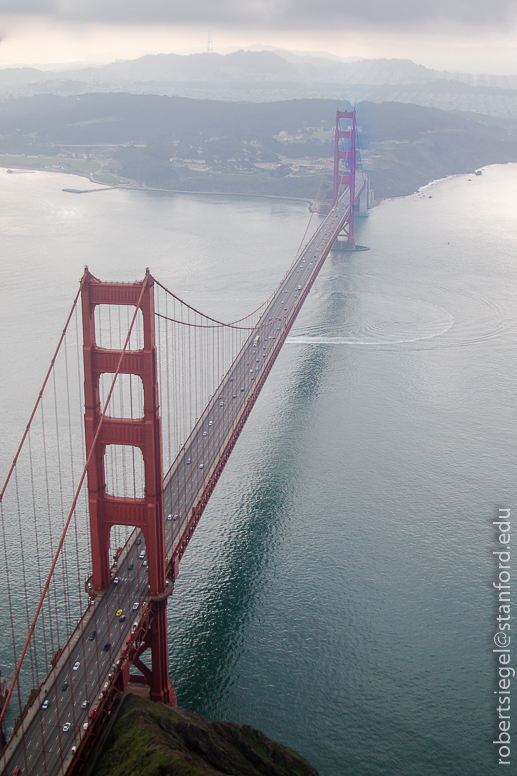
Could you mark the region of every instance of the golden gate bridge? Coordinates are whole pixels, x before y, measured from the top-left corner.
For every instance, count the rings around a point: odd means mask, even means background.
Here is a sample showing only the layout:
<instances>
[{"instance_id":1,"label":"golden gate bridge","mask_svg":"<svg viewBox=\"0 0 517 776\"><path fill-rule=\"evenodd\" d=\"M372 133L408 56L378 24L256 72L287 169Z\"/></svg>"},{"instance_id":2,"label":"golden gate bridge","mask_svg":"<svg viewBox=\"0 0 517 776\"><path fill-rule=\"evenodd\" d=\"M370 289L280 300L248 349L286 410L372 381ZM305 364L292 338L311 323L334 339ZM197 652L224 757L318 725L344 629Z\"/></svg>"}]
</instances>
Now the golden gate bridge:
<instances>
[{"instance_id":1,"label":"golden gate bridge","mask_svg":"<svg viewBox=\"0 0 517 776\"><path fill-rule=\"evenodd\" d=\"M1 585L8 639L11 645L13 674L0 714L2 740L1 775L80 774L120 691L144 689L152 700L174 705L176 700L169 676L166 609L183 555L238 438L294 322L328 254L338 239L349 249L354 249L354 210L366 188L366 179L357 164L355 112L337 112L334 140L333 207L311 237L301 247L279 286L259 308L239 321L221 322L188 305L146 271L143 281L132 283L103 283L86 269L40 392L0 495L0 511L5 569ZM23 589L13 582L21 575Z\"/></svg>"}]
</instances>

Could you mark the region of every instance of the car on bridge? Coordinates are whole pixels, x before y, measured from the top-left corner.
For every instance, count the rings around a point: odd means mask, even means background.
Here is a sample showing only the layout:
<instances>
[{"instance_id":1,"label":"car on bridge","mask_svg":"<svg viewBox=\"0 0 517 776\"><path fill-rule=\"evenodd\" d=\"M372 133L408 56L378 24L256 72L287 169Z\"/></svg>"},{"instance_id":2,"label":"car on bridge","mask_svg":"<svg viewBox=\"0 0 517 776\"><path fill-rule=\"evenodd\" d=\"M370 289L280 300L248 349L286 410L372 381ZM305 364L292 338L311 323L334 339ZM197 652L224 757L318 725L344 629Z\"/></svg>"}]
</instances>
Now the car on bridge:
<instances>
[{"instance_id":1,"label":"car on bridge","mask_svg":"<svg viewBox=\"0 0 517 776\"><path fill-rule=\"evenodd\" d=\"M69 731L71 727L71 723L70 722L66 722L63 726L62 730L64 731L62 732L67 732Z\"/></svg>"}]
</instances>

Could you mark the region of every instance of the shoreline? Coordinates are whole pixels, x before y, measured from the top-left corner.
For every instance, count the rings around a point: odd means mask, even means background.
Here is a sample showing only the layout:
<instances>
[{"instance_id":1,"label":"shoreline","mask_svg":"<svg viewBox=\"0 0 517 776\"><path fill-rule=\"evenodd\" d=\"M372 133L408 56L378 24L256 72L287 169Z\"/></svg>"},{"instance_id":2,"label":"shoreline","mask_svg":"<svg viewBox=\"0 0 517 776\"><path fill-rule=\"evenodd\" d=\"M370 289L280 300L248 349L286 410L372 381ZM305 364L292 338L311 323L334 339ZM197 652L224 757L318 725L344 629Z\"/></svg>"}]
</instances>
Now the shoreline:
<instances>
[{"instance_id":1,"label":"shoreline","mask_svg":"<svg viewBox=\"0 0 517 776\"><path fill-rule=\"evenodd\" d=\"M310 208L315 202L316 198L259 194L250 194L238 192L226 192L172 189L164 189L142 185L128 184L111 185L92 180L92 173L84 171L67 169L59 170L48 169L36 166L32 167L28 165L4 164L0 155L0 168L17 170L29 172L42 172L56 174L74 175L88 179L93 184L99 187L91 190L82 190L62 189L65 193L86 194L102 191L124 189L122 190L147 191L181 194L222 197L256 198L298 202L306 203ZM378 206L383 202L390 199L399 198L397 195L392 197L376 198L369 209L370 210ZM429 181L425 186L429 186L444 178ZM399 196L412 196L407 194ZM414 193L421 189L417 189Z\"/></svg>"},{"instance_id":2,"label":"shoreline","mask_svg":"<svg viewBox=\"0 0 517 776\"><path fill-rule=\"evenodd\" d=\"M14 163L4 164L0 156L0 168L18 170L58 174L75 175L82 177L88 178L90 182L103 188L89 190L69 192L72 193L91 193L95 191L122 189L140 191L154 191L158 192L187 194L209 196L218 196L273 199L278 200L286 200L306 203L310 206L315 200L314 198L302 197L261 194L251 194L236 192L227 192L205 191L174 189L166 189L130 184L110 185L93 180L91 176L93 174L85 171L65 169L61 170L54 170L36 166L24 165L18 165Z\"/></svg>"},{"instance_id":3,"label":"shoreline","mask_svg":"<svg viewBox=\"0 0 517 776\"><path fill-rule=\"evenodd\" d=\"M193 194L197 195L214 196L242 197L255 198L262 198L282 200L289 200L308 203L309 205L316 200L305 197L301 197L259 194L250 194L235 192L217 192L190 190L168 189L161 189L152 187L128 186L115 186L112 188L123 188L144 191L154 191L172 193Z\"/></svg>"}]
</instances>

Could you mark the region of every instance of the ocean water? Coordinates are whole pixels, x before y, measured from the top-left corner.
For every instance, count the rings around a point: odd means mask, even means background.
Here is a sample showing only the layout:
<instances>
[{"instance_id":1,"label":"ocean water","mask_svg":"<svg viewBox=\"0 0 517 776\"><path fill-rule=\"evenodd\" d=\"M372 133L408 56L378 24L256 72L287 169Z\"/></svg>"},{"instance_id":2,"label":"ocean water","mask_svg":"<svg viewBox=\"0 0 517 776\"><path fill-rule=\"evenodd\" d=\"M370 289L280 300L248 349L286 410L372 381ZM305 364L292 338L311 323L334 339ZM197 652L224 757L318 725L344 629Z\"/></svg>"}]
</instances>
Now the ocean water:
<instances>
[{"instance_id":1,"label":"ocean water","mask_svg":"<svg viewBox=\"0 0 517 776\"><path fill-rule=\"evenodd\" d=\"M435 183L409 197L384 202L356 225L357 239L369 252L330 255L264 388L184 558L169 609L170 667L180 706L214 718L249 724L305 755L323 776L482 776L498 772L496 735L495 590L493 509L515 504L517 224L517 165L487 167L481 176L458 176ZM86 263L101 280L137 280L146 269L185 300L214 317L237 318L258 306L270 293L295 255L309 218L305 204L286 201L177 195L134 191L107 191L84 195L66 194L70 177L47 173L0 173L3 212L0 216L0 349L5 365L0 374L3 442L0 459L5 472L32 405Z\"/></svg>"}]
</instances>

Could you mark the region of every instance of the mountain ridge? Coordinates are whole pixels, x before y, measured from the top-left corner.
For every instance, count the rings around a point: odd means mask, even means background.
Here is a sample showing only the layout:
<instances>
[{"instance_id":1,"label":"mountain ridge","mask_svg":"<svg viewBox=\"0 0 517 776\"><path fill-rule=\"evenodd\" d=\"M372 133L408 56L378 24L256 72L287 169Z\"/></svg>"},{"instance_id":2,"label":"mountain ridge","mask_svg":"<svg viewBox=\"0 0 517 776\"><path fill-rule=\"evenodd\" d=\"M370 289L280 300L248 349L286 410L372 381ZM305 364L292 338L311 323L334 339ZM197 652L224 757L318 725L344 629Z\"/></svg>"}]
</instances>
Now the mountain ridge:
<instances>
[{"instance_id":1,"label":"mountain ridge","mask_svg":"<svg viewBox=\"0 0 517 776\"><path fill-rule=\"evenodd\" d=\"M130 93L254 103L274 102L299 99L330 99L352 103L393 101L517 120L517 76L476 75L434 70L405 59L363 59L350 62L277 50L248 51L241 50L226 54L148 54L133 60L122 60L105 65L52 70L24 67L0 69L0 101L43 94L64 96L94 93Z\"/></svg>"},{"instance_id":2,"label":"mountain ridge","mask_svg":"<svg viewBox=\"0 0 517 776\"><path fill-rule=\"evenodd\" d=\"M183 55L177 54L148 54L135 59L121 60L105 65L69 69L43 70L31 67L0 68L0 84L19 83L29 77L38 82L49 80L84 80L88 83L91 78L96 84L109 83L114 77L138 81L157 80L212 80L222 73L225 77L237 75L241 81L246 75L253 76L260 75L261 80L273 80L288 75L293 81L365 84L371 85L388 84L393 85L427 83L437 80L455 81L473 86L493 86L504 89L517 89L517 76L478 75L430 69L406 59L361 59L351 62L325 58L321 56L299 55L283 50L247 51L242 49L225 55L209 53Z\"/></svg>"}]
</instances>

